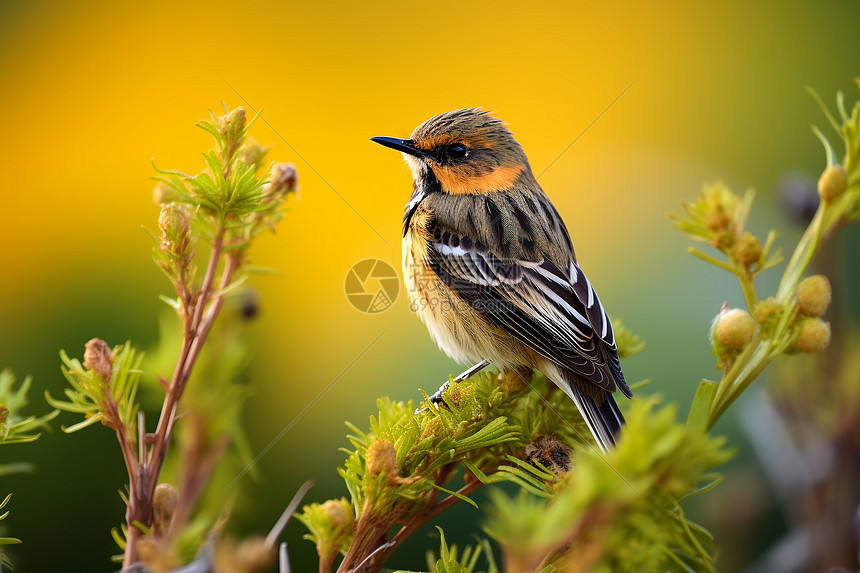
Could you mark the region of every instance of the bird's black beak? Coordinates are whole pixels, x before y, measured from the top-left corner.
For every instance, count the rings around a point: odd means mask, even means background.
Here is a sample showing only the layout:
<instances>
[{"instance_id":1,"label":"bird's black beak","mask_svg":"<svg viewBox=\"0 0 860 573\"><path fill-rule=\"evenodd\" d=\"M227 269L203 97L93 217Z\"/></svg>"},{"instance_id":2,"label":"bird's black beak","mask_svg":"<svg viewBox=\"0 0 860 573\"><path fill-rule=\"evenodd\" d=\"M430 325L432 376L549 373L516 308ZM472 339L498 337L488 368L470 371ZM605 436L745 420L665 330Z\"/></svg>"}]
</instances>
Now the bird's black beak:
<instances>
[{"instance_id":1,"label":"bird's black beak","mask_svg":"<svg viewBox=\"0 0 860 573\"><path fill-rule=\"evenodd\" d=\"M413 141L408 139L403 139L391 137L374 137L370 140L382 145L416 157L422 157L426 154L424 151L415 147Z\"/></svg>"}]
</instances>

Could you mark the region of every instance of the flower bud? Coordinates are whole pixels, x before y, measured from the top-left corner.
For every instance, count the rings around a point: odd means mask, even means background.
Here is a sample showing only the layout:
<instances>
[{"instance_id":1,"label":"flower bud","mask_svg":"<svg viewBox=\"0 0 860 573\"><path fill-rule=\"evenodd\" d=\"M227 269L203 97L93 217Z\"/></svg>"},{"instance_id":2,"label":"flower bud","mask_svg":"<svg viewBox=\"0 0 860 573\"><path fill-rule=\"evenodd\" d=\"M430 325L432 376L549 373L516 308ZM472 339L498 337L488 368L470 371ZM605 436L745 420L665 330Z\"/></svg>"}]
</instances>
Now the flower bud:
<instances>
[{"instance_id":1,"label":"flower bud","mask_svg":"<svg viewBox=\"0 0 860 573\"><path fill-rule=\"evenodd\" d=\"M264 192L268 195L284 195L298 190L297 184L298 176L294 163L275 163L272 168L269 181Z\"/></svg>"},{"instance_id":2,"label":"flower bud","mask_svg":"<svg viewBox=\"0 0 860 573\"><path fill-rule=\"evenodd\" d=\"M388 440L375 440L368 448L366 455L367 470L371 475L392 474L396 472L396 452L394 447Z\"/></svg>"},{"instance_id":3,"label":"flower bud","mask_svg":"<svg viewBox=\"0 0 860 573\"><path fill-rule=\"evenodd\" d=\"M797 333L792 345L792 350L798 352L810 353L815 353L827 347L830 343L831 333L830 325L817 318L810 318L800 322Z\"/></svg>"},{"instance_id":4,"label":"flower bud","mask_svg":"<svg viewBox=\"0 0 860 573\"><path fill-rule=\"evenodd\" d=\"M5 405L0 404L0 425L5 424L5 423L8 418L9 411L7 407L5 407Z\"/></svg>"},{"instance_id":5,"label":"flower bud","mask_svg":"<svg viewBox=\"0 0 860 573\"><path fill-rule=\"evenodd\" d=\"M749 232L747 232L739 239L734 248L734 254L738 261L747 269L760 260L762 253L762 248L758 238Z\"/></svg>"},{"instance_id":6,"label":"flower bud","mask_svg":"<svg viewBox=\"0 0 860 573\"><path fill-rule=\"evenodd\" d=\"M818 180L818 192L823 202L830 202L843 193L847 186L847 178L845 170L841 165L835 165L826 168Z\"/></svg>"},{"instance_id":7,"label":"flower bud","mask_svg":"<svg viewBox=\"0 0 860 573\"><path fill-rule=\"evenodd\" d=\"M351 503L345 499L336 500L332 499L325 502L320 506L320 509L329 521L333 530L338 530L344 528L351 527L354 521L353 509Z\"/></svg>"},{"instance_id":8,"label":"flower bud","mask_svg":"<svg viewBox=\"0 0 860 573\"><path fill-rule=\"evenodd\" d=\"M97 338L93 338L85 344L84 367L91 370L105 382L110 382L113 365L113 361L111 349L105 341Z\"/></svg>"},{"instance_id":9,"label":"flower bud","mask_svg":"<svg viewBox=\"0 0 860 573\"><path fill-rule=\"evenodd\" d=\"M815 275L802 280L797 288L796 294L799 313L805 316L816 317L822 316L830 305L832 298L831 286L826 276L822 275Z\"/></svg>"},{"instance_id":10,"label":"flower bud","mask_svg":"<svg viewBox=\"0 0 860 573\"><path fill-rule=\"evenodd\" d=\"M158 483L154 492L152 505L154 514L154 524L156 532L166 532L169 528L178 503L178 494L172 485L167 483Z\"/></svg>"},{"instance_id":11,"label":"flower bud","mask_svg":"<svg viewBox=\"0 0 860 573\"><path fill-rule=\"evenodd\" d=\"M738 351L742 350L752 341L756 328L756 324L752 317L746 311L739 309L730 309L721 312L716 319L713 329L713 337L718 344L727 349Z\"/></svg>"},{"instance_id":12,"label":"flower bud","mask_svg":"<svg viewBox=\"0 0 860 573\"><path fill-rule=\"evenodd\" d=\"M729 226L731 222L731 217L723 210L721 205L717 203L712 203L705 216L704 223L706 227L712 231L719 231L726 230Z\"/></svg>"},{"instance_id":13,"label":"flower bud","mask_svg":"<svg viewBox=\"0 0 860 573\"><path fill-rule=\"evenodd\" d=\"M229 142L234 142L238 140L246 124L245 111L241 106L236 108L227 114L219 118L219 132L223 138Z\"/></svg>"},{"instance_id":14,"label":"flower bud","mask_svg":"<svg viewBox=\"0 0 860 573\"><path fill-rule=\"evenodd\" d=\"M257 141L249 137L243 148L241 158L246 164L255 166L258 170L270 147L262 147Z\"/></svg>"},{"instance_id":15,"label":"flower bud","mask_svg":"<svg viewBox=\"0 0 860 573\"><path fill-rule=\"evenodd\" d=\"M772 296L758 302L753 311L753 317L764 333L770 333L777 325L785 310L785 305L776 301Z\"/></svg>"},{"instance_id":16,"label":"flower bud","mask_svg":"<svg viewBox=\"0 0 860 573\"><path fill-rule=\"evenodd\" d=\"M168 255L170 259L183 265L189 264L193 258L193 249L190 225L186 216L181 207L178 203L172 202L163 205L159 218L159 226L162 235L161 250Z\"/></svg>"},{"instance_id":17,"label":"flower bud","mask_svg":"<svg viewBox=\"0 0 860 573\"><path fill-rule=\"evenodd\" d=\"M174 202L163 204L158 222L162 235L163 241L174 243L180 243L190 231L188 220L180 206Z\"/></svg>"}]
</instances>

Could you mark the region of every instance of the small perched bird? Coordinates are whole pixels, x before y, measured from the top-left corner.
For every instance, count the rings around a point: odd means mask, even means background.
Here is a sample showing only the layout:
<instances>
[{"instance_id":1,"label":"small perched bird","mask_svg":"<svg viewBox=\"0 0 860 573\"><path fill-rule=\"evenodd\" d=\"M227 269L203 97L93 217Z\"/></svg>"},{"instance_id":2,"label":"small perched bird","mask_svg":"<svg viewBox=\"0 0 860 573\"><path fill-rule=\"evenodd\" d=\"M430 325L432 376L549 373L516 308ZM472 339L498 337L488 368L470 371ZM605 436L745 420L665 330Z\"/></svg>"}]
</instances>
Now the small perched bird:
<instances>
[{"instance_id":1,"label":"small perched bird","mask_svg":"<svg viewBox=\"0 0 860 573\"><path fill-rule=\"evenodd\" d=\"M504 373L523 375L535 367L561 388L575 403L604 453L613 445L624 421L612 394L618 389L628 398L633 396L622 374L611 324L590 282L579 267L566 226L534 176L525 153L503 122L479 109L462 109L435 116L417 127L409 139L376 137L371 140L403 153L414 178L413 192L405 208L403 223L403 272L413 305L441 349L456 360L478 362L469 374L491 362Z\"/></svg>"}]
</instances>

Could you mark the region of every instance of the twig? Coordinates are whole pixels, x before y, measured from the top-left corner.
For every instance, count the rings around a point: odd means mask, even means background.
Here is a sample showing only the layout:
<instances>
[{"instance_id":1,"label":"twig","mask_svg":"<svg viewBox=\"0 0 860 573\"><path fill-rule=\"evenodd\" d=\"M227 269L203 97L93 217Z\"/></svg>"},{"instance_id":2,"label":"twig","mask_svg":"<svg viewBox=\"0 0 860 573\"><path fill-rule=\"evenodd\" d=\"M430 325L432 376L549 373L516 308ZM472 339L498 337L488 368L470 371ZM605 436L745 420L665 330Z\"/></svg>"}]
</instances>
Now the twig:
<instances>
[{"instance_id":1,"label":"twig","mask_svg":"<svg viewBox=\"0 0 860 573\"><path fill-rule=\"evenodd\" d=\"M398 546L402 545L405 540L426 523L448 509L459 501L459 497L451 495L438 502L435 501L438 496L439 490L433 489L428 497L427 505L398 531L392 539L392 544L387 546L378 548L365 558L362 563L369 560L372 556L376 555L373 561L381 567ZM458 464L454 463L443 467L435 483L440 486L444 485L454 472ZM458 490L457 494L466 496L474 492L483 484L478 479L470 480Z\"/></svg>"},{"instance_id":2,"label":"twig","mask_svg":"<svg viewBox=\"0 0 860 573\"><path fill-rule=\"evenodd\" d=\"M410 523L401 528L393 539L401 543L422 526L457 503L460 499L456 496L450 495L444 499L428 507L409 522ZM467 496L475 491L483 485L480 481L474 480L461 487L456 493L460 495Z\"/></svg>"},{"instance_id":3,"label":"twig","mask_svg":"<svg viewBox=\"0 0 860 573\"><path fill-rule=\"evenodd\" d=\"M211 303L209 311L203 320L204 311L211 298L213 285L222 253L225 230L221 229L215 235L206 271L190 322L187 319L190 309L184 308L184 328L182 344L174 373L168 386L149 454L141 468L142 480L135 479L137 473L128 467L130 482L138 481L137 488L132 482L127 514L128 536L123 567L128 568L137 561L137 541L141 533L133 522L150 523L152 514L151 501L167 452L175 424L179 401L207 336L223 303L223 296L216 297ZM221 278L222 288L228 284L238 265L235 255L228 258Z\"/></svg>"},{"instance_id":4,"label":"twig","mask_svg":"<svg viewBox=\"0 0 860 573\"><path fill-rule=\"evenodd\" d=\"M279 569L280 573L291 573L291 567L290 569L288 550L286 542L282 542L279 547Z\"/></svg>"},{"instance_id":5,"label":"twig","mask_svg":"<svg viewBox=\"0 0 860 573\"><path fill-rule=\"evenodd\" d=\"M265 542L268 547L273 548L278 538L308 491L314 484L312 480L308 480L299 488L286 508L267 536Z\"/></svg>"},{"instance_id":6,"label":"twig","mask_svg":"<svg viewBox=\"0 0 860 573\"><path fill-rule=\"evenodd\" d=\"M223 246L224 230L220 230L214 239L206 273L191 322L185 333L180 354L164 403L155 434L147 470L147 490L153 491L165 459L168 446L172 436L178 402L185 385L201 349L203 341L198 330L199 321L202 316L204 307L208 301Z\"/></svg>"}]
</instances>

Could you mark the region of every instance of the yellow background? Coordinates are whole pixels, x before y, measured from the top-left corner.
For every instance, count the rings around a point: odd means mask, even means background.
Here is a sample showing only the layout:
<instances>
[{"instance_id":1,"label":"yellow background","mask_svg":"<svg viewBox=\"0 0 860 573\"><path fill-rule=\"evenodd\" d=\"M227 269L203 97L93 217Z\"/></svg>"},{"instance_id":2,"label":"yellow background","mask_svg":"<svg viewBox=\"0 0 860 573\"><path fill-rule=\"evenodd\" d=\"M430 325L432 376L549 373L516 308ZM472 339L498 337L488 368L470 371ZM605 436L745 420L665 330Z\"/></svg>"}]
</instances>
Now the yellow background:
<instances>
[{"instance_id":1,"label":"yellow background","mask_svg":"<svg viewBox=\"0 0 860 573\"><path fill-rule=\"evenodd\" d=\"M687 239L673 231L667 216L706 181L720 178L739 191L753 185L759 192L751 227L760 234L774 224L783 230L779 243L791 246L798 230L780 214L778 193L787 177L816 179L825 157L808 126L826 122L804 86L812 85L830 101L838 88L855 97L850 78L860 74L860 6L843 2L731 2L571 3L460 2L102 3L4 2L0 8L0 175L0 365L36 377L31 411L42 412L41 390L61 391L58 349L81 356L85 340L98 335L114 345L130 338L144 348L155 342L159 295L170 287L150 260L151 240L139 227L155 227L150 158L161 167L199 172L210 137L191 125L220 103L265 111L252 136L273 147L269 158L297 163L302 190L276 235L264 237L251 254L255 264L279 268L281 275L254 278L262 313L252 330L254 395L249 402L249 428L255 453L260 451L338 376L336 384L263 456L252 502L238 510L237 521L245 531L266 532L301 481L315 479L312 501L346 494L334 471L345 445L343 419L364 425L378 395L415 399L459 369L435 348L402 295L388 312L367 316L350 307L342 288L349 266L366 257L383 258L399 269L400 219L412 182L400 155L367 141L375 135L406 136L424 119L454 108L482 106L508 122L530 159L541 183L567 222L581 263L611 313L648 341L648 350L624 364L629 380L653 378L652 389L679 398L685 408L700 376L717 376L707 341L707 325L723 300L742 301L730 277L684 254ZM71 437L55 431L32 446L5 446L0 462L33 459L37 474L5 478L0 491L15 491L7 526L26 543L13 551L19 570L111 570L109 528L122 520L123 469L114 438L102 427ZM296 522L287 531L298 570L313 550ZM400 553L397 566L422 568L424 550Z\"/></svg>"}]
</instances>

